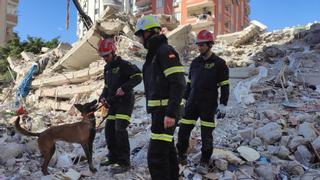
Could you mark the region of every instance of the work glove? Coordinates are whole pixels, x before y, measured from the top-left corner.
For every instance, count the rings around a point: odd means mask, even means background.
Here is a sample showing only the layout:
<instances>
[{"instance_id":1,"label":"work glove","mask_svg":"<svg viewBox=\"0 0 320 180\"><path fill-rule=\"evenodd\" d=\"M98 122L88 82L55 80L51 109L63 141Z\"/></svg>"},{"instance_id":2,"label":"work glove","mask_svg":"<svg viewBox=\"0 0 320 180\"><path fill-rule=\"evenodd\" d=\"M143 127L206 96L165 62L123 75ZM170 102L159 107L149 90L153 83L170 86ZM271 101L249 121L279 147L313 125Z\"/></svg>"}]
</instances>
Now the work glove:
<instances>
[{"instance_id":1,"label":"work glove","mask_svg":"<svg viewBox=\"0 0 320 180\"><path fill-rule=\"evenodd\" d=\"M217 116L217 119L223 119L225 117L226 113L226 106L223 104L219 104L216 112Z\"/></svg>"}]
</instances>

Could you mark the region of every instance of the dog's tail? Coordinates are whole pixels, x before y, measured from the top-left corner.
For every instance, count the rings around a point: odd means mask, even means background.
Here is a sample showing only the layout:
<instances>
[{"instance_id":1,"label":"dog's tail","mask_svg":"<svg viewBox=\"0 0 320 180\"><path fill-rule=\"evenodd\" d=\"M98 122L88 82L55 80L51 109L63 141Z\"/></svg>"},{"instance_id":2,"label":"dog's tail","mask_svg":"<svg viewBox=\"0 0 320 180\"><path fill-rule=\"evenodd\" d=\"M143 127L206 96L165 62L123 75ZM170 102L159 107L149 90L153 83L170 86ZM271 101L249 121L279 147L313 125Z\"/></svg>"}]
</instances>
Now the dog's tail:
<instances>
[{"instance_id":1,"label":"dog's tail","mask_svg":"<svg viewBox=\"0 0 320 180\"><path fill-rule=\"evenodd\" d=\"M29 136L39 136L40 134L41 133L36 133L30 132L25 129L21 127L19 121L20 123L20 118L19 115L15 122L15 127L17 131L24 135Z\"/></svg>"}]
</instances>

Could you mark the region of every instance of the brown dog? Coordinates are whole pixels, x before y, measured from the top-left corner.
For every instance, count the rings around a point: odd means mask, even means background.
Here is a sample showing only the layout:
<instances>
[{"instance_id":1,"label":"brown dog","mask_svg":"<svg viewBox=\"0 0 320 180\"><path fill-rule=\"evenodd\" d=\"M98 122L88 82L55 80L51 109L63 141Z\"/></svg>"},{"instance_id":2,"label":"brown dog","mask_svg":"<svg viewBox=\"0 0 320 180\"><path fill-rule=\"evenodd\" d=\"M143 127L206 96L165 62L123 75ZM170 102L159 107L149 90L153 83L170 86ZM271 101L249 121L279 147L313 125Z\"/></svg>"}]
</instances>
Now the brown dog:
<instances>
[{"instance_id":1,"label":"brown dog","mask_svg":"<svg viewBox=\"0 0 320 180\"><path fill-rule=\"evenodd\" d=\"M89 103L83 105L79 104L74 105L81 113L83 119L82 121L70 124L66 124L58 126L51 127L44 131L40 133L33 133L26 130L21 127L19 123L20 119L19 116L15 122L15 126L17 130L22 134L28 136L38 136L38 144L39 148L44 160L42 167L42 171L44 175L48 175L48 165L55 151L55 142L59 140L65 141L71 143L77 143L81 144L83 148L87 158L89 166L91 172L95 172L98 171L94 167L92 163L92 147L96 132L96 125L94 113L97 109L97 102L96 100Z\"/></svg>"}]
</instances>

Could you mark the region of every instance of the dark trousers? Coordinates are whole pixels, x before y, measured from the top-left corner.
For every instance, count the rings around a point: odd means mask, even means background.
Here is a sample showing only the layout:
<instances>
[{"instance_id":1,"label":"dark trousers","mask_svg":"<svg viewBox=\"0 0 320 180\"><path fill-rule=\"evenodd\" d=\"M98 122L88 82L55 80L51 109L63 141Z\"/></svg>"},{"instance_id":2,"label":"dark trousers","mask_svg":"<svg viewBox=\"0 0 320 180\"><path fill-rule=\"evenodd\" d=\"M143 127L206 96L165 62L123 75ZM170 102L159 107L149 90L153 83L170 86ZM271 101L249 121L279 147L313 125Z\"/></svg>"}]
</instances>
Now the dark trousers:
<instances>
[{"instance_id":1,"label":"dark trousers","mask_svg":"<svg viewBox=\"0 0 320 180\"><path fill-rule=\"evenodd\" d=\"M115 104L110 107L109 110L106 122L105 129L105 136L107 144L107 146L109 150L109 160L113 162L120 164L118 165L129 166L130 164L130 148L129 144L128 133L126 129L127 127L130 123L130 117L132 113L134 100L131 101L133 102L119 103Z\"/></svg>"},{"instance_id":2,"label":"dark trousers","mask_svg":"<svg viewBox=\"0 0 320 180\"><path fill-rule=\"evenodd\" d=\"M163 108L159 109L152 113L151 139L148 151L148 165L152 180L178 180L179 174L179 166L178 166L176 150L174 146L173 135L175 130L175 126L170 128L164 129L164 125L165 109Z\"/></svg>"},{"instance_id":3,"label":"dark trousers","mask_svg":"<svg viewBox=\"0 0 320 180\"><path fill-rule=\"evenodd\" d=\"M201 150L202 154L201 158L201 162L208 163L212 154L213 148L213 137L212 133L215 127L214 120L215 111L217 106L214 104L211 105L207 103L201 102L203 103L187 103L185 109L185 114L180 122L180 126L178 134L178 138L177 147L179 155L185 155L189 146L189 142L190 134L195 125L198 118L200 117L201 123L201 134L202 146Z\"/></svg>"}]
</instances>

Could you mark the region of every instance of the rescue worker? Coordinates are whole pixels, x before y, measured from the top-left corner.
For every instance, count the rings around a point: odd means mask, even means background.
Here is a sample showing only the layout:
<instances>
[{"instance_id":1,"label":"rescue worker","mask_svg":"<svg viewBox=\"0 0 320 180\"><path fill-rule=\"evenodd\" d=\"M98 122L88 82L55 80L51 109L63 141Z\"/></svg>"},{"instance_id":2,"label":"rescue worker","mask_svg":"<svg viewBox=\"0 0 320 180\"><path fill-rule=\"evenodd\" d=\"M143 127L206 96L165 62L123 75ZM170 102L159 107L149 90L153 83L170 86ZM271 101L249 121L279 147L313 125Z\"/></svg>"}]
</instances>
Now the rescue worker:
<instances>
[{"instance_id":1,"label":"rescue worker","mask_svg":"<svg viewBox=\"0 0 320 180\"><path fill-rule=\"evenodd\" d=\"M151 114L152 121L151 132L151 138L147 156L149 171L153 180L173 180L178 179L179 171L177 156L174 144L173 137L176 125L180 116L181 107L181 103L186 82L184 76L184 67L181 65L178 54L172 46L168 45L168 40L165 35L160 34L161 27L156 16L147 15L140 18L137 22L135 35L139 37L140 41L148 51L145 62L143 66L143 78L144 82L147 108L147 112Z\"/></svg>"},{"instance_id":2,"label":"rescue worker","mask_svg":"<svg viewBox=\"0 0 320 180\"><path fill-rule=\"evenodd\" d=\"M112 39L101 39L99 43L99 54L105 61L107 63L104 68L104 75L105 85L102 93L98 101L105 105L109 108L105 128L105 136L109 152L107 160L101 163L102 166L114 165L111 171L114 174L122 173L130 169L130 150L128 137L128 133L126 129L129 124L134 105L134 95L133 88L142 81L142 74L138 67L123 59L115 54L116 48Z\"/></svg>"},{"instance_id":3,"label":"rescue worker","mask_svg":"<svg viewBox=\"0 0 320 180\"><path fill-rule=\"evenodd\" d=\"M179 163L183 165L187 164L187 156L186 154L189 143L190 134L195 125L198 118L200 117L202 146L201 151L202 153L200 162L196 169L197 169L198 173L204 174L208 173L208 168L209 162L213 149L213 138L212 133L215 127L215 114L217 111L217 117L222 118L225 116L229 93L229 70L224 60L213 53L211 49L214 43L212 33L206 30L203 30L198 33L196 42L200 55L193 60L190 67L186 89L184 97L186 100L185 113L180 122L180 126L178 134L178 141L177 146L179 159ZM219 86L221 92L220 101L218 106L218 90Z\"/></svg>"}]
</instances>

